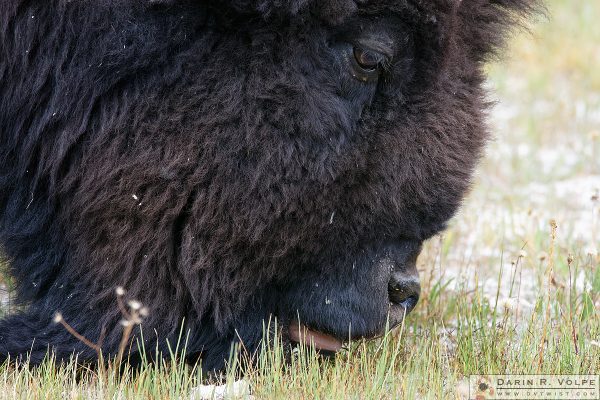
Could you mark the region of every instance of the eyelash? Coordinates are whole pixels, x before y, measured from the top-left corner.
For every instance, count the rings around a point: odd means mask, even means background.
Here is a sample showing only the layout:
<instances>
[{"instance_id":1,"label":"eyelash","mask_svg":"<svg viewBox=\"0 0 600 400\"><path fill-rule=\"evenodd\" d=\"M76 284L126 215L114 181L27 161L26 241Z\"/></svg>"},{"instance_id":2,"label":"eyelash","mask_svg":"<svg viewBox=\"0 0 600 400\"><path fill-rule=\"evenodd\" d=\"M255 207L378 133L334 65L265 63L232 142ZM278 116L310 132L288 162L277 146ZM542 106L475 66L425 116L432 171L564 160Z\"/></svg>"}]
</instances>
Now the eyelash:
<instances>
[{"instance_id":1,"label":"eyelash","mask_svg":"<svg viewBox=\"0 0 600 400\"><path fill-rule=\"evenodd\" d=\"M393 66L391 58L378 51L355 45L348 45L346 50L354 78L366 83L371 82L375 82L385 78L390 75Z\"/></svg>"}]
</instances>

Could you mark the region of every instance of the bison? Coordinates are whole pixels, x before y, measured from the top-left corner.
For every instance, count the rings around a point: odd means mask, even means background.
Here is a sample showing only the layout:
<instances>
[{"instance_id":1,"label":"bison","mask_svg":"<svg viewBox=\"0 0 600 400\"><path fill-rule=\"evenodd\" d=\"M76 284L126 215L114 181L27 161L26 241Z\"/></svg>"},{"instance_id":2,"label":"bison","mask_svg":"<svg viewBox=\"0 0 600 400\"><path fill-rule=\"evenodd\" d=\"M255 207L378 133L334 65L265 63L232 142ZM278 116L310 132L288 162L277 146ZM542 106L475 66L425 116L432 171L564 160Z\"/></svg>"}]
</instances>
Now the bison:
<instances>
[{"instance_id":1,"label":"bison","mask_svg":"<svg viewBox=\"0 0 600 400\"><path fill-rule=\"evenodd\" d=\"M33 365L42 361L49 349L61 360L78 353L79 360L94 361L98 354L52 320L58 311L78 333L95 342L103 335L102 353L115 355L123 334L115 288L126 288L125 299L137 299L149 312L132 336L162 352L185 331L188 362L202 359L204 370L222 369L234 342L253 352L260 346L268 320L274 319L286 347L311 337L318 349L335 352L348 339L372 338L399 324L416 305L420 292L416 261L424 241L442 231L461 203L489 133L485 124L484 63L501 48L507 33L537 6L531 0L0 0L0 242L16 287L18 310L0 321L0 361L28 354ZM132 345L131 360L142 357Z\"/></svg>"}]
</instances>

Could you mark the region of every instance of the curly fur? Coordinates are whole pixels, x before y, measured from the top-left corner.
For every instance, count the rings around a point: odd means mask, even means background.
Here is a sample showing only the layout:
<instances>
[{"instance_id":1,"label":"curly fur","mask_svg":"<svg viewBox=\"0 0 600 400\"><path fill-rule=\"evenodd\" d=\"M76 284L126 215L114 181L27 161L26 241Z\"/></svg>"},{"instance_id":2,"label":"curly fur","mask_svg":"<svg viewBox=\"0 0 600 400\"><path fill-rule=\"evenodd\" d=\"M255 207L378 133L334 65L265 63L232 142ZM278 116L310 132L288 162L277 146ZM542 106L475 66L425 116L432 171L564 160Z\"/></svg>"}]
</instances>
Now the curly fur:
<instances>
[{"instance_id":1,"label":"curly fur","mask_svg":"<svg viewBox=\"0 0 600 400\"><path fill-rule=\"evenodd\" d=\"M205 369L221 368L232 341L242 340L250 350L260 343L263 321L274 314L284 322L298 314L323 331L344 334L350 320L359 337L381 329L381 308L387 304L386 281L369 260L392 243L419 243L442 230L461 202L486 139L482 63L501 48L506 32L535 7L534 0L326 0L69 0L0 0L0 242L10 261L23 311L0 321L0 359L30 352L33 363L41 361L49 346L62 358L76 351L82 359L94 359L95 354L51 321L57 310L80 332L94 341L106 327L105 352L114 355L121 333L114 291L120 285L152 311L143 324L147 345L161 349L184 328L189 334L187 355L192 359L202 355ZM398 44L389 73L375 86L353 79L336 57L337 45L371 34L387 33ZM321 300L326 293L340 307L327 307Z\"/></svg>"}]
</instances>

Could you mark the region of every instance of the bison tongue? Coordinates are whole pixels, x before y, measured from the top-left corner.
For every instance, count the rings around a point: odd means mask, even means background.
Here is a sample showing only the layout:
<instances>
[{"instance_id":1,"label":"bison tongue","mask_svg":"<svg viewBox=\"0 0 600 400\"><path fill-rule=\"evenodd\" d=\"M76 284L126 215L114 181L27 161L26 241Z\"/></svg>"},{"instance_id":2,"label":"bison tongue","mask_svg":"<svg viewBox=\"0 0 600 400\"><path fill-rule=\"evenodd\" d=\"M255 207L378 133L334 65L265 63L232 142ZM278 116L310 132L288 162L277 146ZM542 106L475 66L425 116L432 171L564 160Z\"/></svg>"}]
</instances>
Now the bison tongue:
<instances>
[{"instance_id":1,"label":"bison tongue","mask_svg":"<svg viewBox=\"0 0 600 400\"><path fill-rule=\"evenodd\" d=\"M290 325L289 330L290 339L295 342L304 344L308 346L312 344L318 349L332 352L336 352L342 349L342 342L334 337L320 332L314 331L301 324L299 325L295 322Z\"/></svg>"}]
</instances>

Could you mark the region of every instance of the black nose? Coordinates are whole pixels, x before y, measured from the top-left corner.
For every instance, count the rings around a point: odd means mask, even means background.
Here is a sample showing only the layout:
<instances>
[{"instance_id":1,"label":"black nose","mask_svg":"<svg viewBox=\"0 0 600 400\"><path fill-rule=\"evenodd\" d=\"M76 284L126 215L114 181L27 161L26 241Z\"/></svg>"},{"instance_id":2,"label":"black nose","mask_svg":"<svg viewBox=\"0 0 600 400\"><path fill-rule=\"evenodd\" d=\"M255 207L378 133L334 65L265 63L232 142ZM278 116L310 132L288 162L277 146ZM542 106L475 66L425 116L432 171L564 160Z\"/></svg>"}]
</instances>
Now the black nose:
<instances>
[{"instance_id":1,"label":"black nose","mask_svg":"<svg viewBox=\"0 0 600 400\"><path fill-rule=\"evenodd\" d=\"M415 307L418 301L420 293L420 284L417 276L401 272L392 272L388 286L389 300L394 305L401 306L405 309L407 314Z\"/></svg>"}]
</instances>

